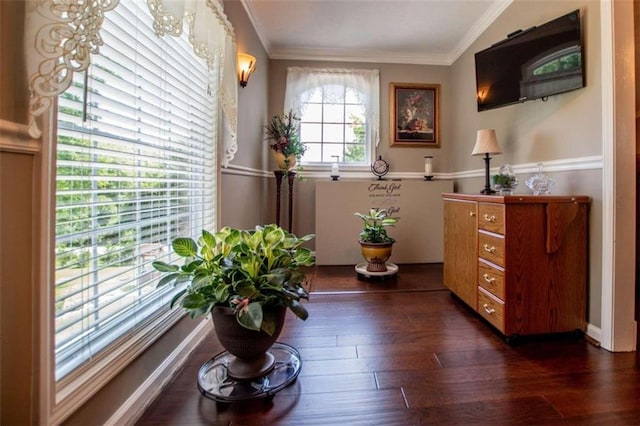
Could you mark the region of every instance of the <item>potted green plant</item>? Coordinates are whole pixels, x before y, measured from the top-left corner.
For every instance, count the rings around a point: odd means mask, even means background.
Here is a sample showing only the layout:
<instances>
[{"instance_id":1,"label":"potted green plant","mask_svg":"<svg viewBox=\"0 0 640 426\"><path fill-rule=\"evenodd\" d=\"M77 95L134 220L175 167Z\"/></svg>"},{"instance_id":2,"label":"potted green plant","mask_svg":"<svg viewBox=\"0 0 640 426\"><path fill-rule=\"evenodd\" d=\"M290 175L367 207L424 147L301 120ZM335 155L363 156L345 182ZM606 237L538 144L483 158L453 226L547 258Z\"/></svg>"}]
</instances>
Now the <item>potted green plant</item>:
<instances>
[{"instance_id":1,"label":"potted green plant","mask_svg":"<svg viewBox=\"0 0 640 426\"><path fill-rule=\"evenodd\" d=\"M237 365L229 365L229 375L239 378L259 377L273 365L256 359L269 358L267 352L281 331L287 308L304 321L309 316L300 299L308 299L308 293L304 286L306 280L305 267L314 265L315 260L310 250L301 246L313 238L313 233L300 238L276 225L257 226L254 230L244 230L226 227L215 233L204 230L197 242L190 238L177 238L172 241L173 252L185 260L180 265L157 261L152 263L155 269L166 274L159 281L158 286L188 284L174 296L170 303L171 308L179 304L192 318L211 313L218 339L227 350L238 358ZM255 371L246 368L248 364L261 366Z\"/></svg>"},{"instance_id":2,"label":"potted green plant","mask_svg":"<svg viewBox=\"0 0 640 426\"><path fill-rule=\"evenodd\" d=\"M492 176L492 184L494 185L494 189L502 195L511 195L517 186L518 182L517 178L513 172L510 165L504 165L500 167L498 174Z\"/></svg>"},{"instance_id":3,"label":"potted green plant","mask_svg":"<svg viewBox=\"0 0 640 426\"><path fill-rule=\"evenodd\" d=\"M300 141L298 133L298 124L300 120L291 109L288 113L273 116L269 123L265 126L266 132L266 138L269 142L269 145L280 170L284 171L288 171L294 168L306 150L306 145Z\"/></svg>"},{"instance_id":4,"label":"potted green plant","mask_svg":"<svg viewBox=\"0 0 640 426\"><path fill-rule=\"evenodd\" d=\"M363 220L363 228L359 235L359 243L361 247L361 252L367 263L366 270L370 272L387 272L386 262L391 255L393 246L395 239L388 235L386 228L390 226L394 226L398 219L389 216L386 210L373 208L367 213L356 212L355 215Z\"/></svg>"}]
</instances>

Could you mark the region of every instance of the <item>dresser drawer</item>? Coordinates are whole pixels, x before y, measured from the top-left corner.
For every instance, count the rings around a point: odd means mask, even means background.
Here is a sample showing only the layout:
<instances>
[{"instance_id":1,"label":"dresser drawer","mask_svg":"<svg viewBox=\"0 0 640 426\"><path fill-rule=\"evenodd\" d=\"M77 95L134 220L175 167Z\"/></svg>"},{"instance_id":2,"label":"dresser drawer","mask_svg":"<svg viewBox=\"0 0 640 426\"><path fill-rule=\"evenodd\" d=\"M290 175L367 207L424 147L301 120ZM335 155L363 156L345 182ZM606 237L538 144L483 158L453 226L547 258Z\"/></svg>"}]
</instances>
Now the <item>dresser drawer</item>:
<instances>
[{"instance_id":1,"label":"dresser drawer","mask_svg":"<svg viewBox=\"0 0 640 426\"><path fill-rule=\"evenodd\" d=\"M504 205L491 203L479 203L478 227L485 230L496 233L504 234L505 230L505 220Z\"/></svg>"},{"instance_id":2,"label":"dresser drawer","mask_svg":"<svg viewBox=\"0 0 640 426\"><path fill-rule=\"evenodd\" d=\"M478 313L500 331L504 334L505 328L504 307L504 303L486 292L482 287L478 287Z\"/></svg>"},{"instance_id":3,"label":"dresser drawer","mask_svg":"<svg viewBox=\"0 0 640 426\"><path fill-rule=\"evenodd\" d=\"M482 232L479 232L478 239L478 251L479 257L501 266L505 267L504 256L504 239L503 237L486 234Z\"/></svg>"},{"instance_id":4,"label":"dresser drawer","mask_svg":"<svg viewBox=\"0 0 640 426\"><path fill-rule=\"evenodd\" d=\"M501 300L504 300L504 273L503 271L485 263L486 262L479 261L478 266L478 284Z\"/></svg>"}]
</instances>

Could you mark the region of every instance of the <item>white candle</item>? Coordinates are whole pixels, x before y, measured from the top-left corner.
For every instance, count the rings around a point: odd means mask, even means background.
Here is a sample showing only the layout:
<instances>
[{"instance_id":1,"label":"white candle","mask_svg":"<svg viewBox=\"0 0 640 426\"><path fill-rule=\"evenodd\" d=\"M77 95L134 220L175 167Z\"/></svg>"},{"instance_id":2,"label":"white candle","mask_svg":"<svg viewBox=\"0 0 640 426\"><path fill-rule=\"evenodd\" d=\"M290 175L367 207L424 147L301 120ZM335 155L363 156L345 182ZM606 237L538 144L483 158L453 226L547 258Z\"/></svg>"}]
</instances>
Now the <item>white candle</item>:
<instances>
[{"instance_id":1,"label":"white candle","mask_svg":"<svg viewBox=\"0 0 640 426\"><path fill-rule=\"evenodd\" d=\"M337 162L336 163L332 163L331 170L331 176L338 176L339 174L339 166Z\"/></svg>"},{"instance_id":2,"label":"white candle","mask_svg":"<svg viewBox=\"0 0 640 426\"><path fill-rule=\"evenodd\" d=\"M426 163L425 164L425 176L432 176L432 164L428 162Z\"/></svg>"}]
</instances>

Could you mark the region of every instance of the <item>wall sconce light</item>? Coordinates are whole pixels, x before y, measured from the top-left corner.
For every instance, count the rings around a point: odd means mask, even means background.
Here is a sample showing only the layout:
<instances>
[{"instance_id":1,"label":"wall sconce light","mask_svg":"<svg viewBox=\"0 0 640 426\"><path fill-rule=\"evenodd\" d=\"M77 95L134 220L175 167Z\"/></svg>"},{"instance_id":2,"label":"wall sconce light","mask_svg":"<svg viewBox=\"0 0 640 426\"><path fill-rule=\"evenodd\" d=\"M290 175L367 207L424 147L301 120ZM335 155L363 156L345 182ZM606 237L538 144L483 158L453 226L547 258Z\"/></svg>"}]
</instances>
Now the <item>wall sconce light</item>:
<instances>
[{"instance_id":1,"label":"wall sconce light","mask_svg":"<svg viewBox=\"0 0 640 426\"><path fill-rule=\"evenodd\" d=\"M424 180L429 181L433 180L433 168L432 164L433 156L425 156L424 158L425 162L424 167Z\"/></svg>"},{"instance_id":2,"label":"wall sconce light","mask_svg":"<svg viewBox=\"0 0 640 426\"><path fill-rule=\"evenodd\" d=\"M481 193L490 195L496 192L491 188L489 175L491 154L501 154L502 152L500 147L498 144L494 129L483 129L477 131L477 138L472 154L473 156L484 155L485 167L485 186Z\"/></svg>"},{"instance_id":3,"label":"wall sconce light","mask_svg":"<svg viewBox=\"0 0 640 426\"><path fill-rule=\"evenodd\" d=\"M255 69L256 63L256 58L248 54L240 53L237 55L238 69L238 74L241 87L246 87L248 81L250 76Z\"/></svg>"},{"instance_id":4,"label":"wall sconce light","mask_svg":"<svg viewBox=\"0 0 640 426\"><path fill-rule=\"evenodd\" d=\"M331 157L335 158L335 160L332 164L331 167L331 171L330 175L331 179L335 181L338 180L339 176L339 156L337 155L332 155Z\"/></svg>"}]
</instances>

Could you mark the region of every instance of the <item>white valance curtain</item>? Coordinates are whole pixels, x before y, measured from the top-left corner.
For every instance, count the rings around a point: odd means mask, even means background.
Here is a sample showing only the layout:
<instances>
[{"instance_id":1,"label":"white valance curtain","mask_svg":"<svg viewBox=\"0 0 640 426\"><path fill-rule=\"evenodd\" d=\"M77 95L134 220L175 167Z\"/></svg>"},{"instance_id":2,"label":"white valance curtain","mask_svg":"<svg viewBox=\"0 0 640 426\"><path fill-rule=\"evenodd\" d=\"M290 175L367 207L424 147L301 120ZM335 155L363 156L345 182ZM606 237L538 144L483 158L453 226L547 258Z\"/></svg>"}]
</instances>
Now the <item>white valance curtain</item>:
<instances>
[{"instance_id":1,"label":"white valance curtain","mask_svg":"<svg viewBox=\"0 0 640 426\"><path fill-rule=\"evenodd\" d=\"M292 110L300 117L303 104L312 96L314 89L324 86L325 91L331 90L335 87L350 87L356 91L364 108L372 139L377 147L379 140L379 71L367 69L344 69L289 67L287 73L286 89L284 106L286 111Z\"/></svg>"},{"instance_id":2,"label":"white valance curtain","mask_svg":"<svg viewBox=\"0 0 640 426\"><path fill-rule=\"evenodd\" d=\"M86 70L91 61L91 54L99 54L100 47L103 43L100 34L104 15L118 6L120 0L28 0L25 27L25 49L30 92L30 105L29 132L32 137L39 138L41 134L37 119L51 107L55 98L66 90L71 83L74 72ZM146 0L154 20L154 30L158 36L168 35L181 36L185 21L189 28L189 40L197 55L205 59L210 69L218 68L210 75L219 76L217 81L210 82L212 87L217 89L217 95L222 105L223 143L222 165L227 166L237 150L237 98L235 33L223 10L221 0Z\"/></svg>"}]
</instances>

